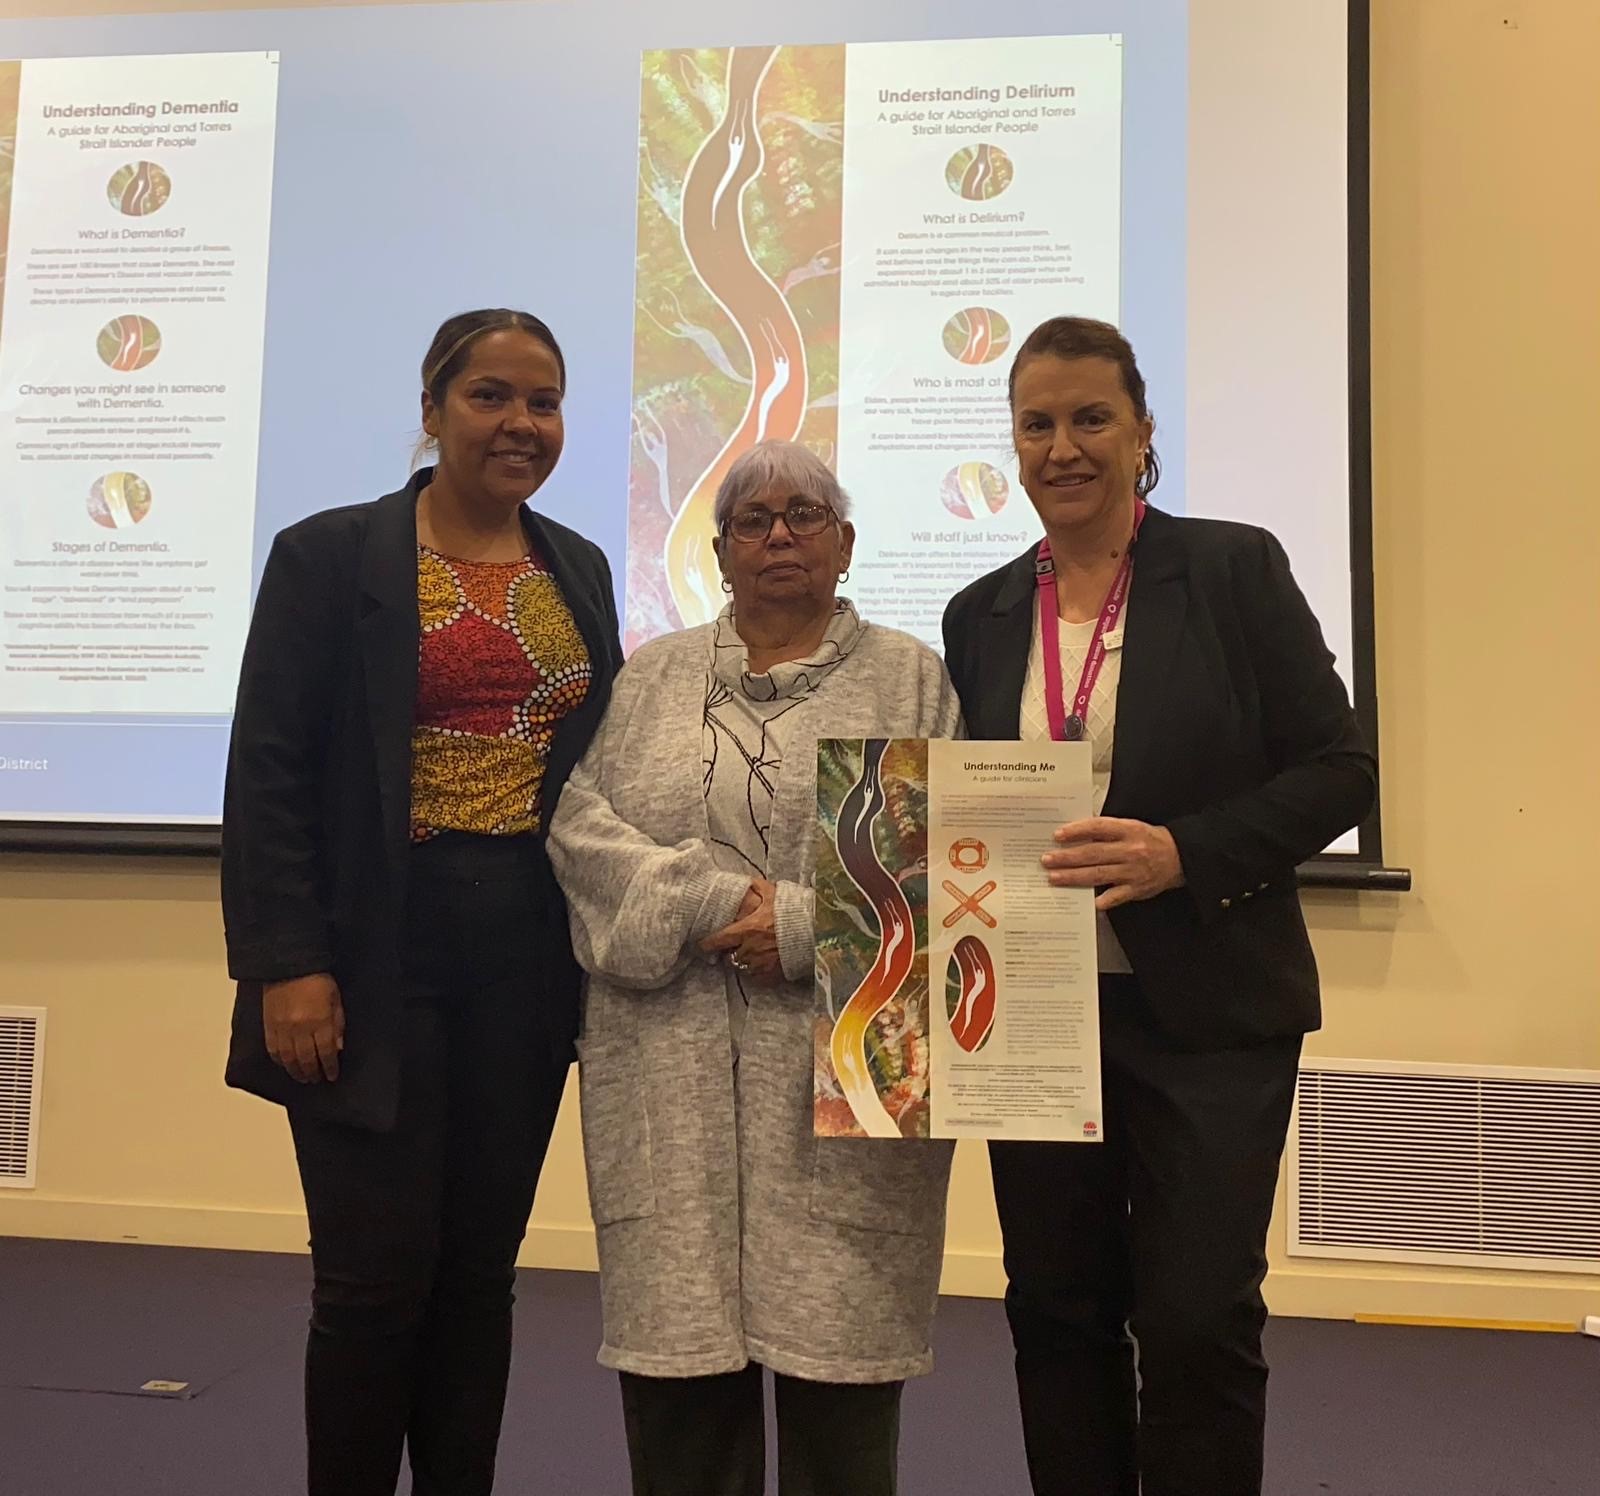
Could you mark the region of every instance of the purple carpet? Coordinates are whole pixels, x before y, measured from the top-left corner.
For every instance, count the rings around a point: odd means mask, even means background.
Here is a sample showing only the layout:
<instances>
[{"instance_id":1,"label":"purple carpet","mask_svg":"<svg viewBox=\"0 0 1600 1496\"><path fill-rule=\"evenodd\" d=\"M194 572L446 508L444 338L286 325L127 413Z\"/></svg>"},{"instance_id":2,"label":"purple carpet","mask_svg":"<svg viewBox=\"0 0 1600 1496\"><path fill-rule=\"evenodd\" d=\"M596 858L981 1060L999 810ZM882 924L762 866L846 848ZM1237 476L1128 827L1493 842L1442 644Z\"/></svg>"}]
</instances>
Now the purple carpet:
<instances>
[{"instance_id":1,"label":"purple carpet","mask_svg":"<svg viewBox=\"0 0 1600 1496\"><path fill-rule=\"evenodd\" d=\"M309 1264L306 1258L0 1238L0 1492L5 1496L292 1496L300 1488L299 1363ZM1320 1321L1276 1321L1268 1332L1274 1373L1268 1496L1585 1496L1600 1486L1600 1343L1573 1337L1361 1326ZM527 1496L625 1496L627 1484L615 1379L593 1363L599 1320L595 1281L584 1273L524 1272L519 1287L517 1354L502 1450L500 1490ZM937 1372L907 1388L902 1468L905 1496L1027 1496L1004 1315L992 1301L944 1300L936 1332ZM131 1395L150 1379L190 1382L183 1398Z\"/></svg>"}]
</instances>

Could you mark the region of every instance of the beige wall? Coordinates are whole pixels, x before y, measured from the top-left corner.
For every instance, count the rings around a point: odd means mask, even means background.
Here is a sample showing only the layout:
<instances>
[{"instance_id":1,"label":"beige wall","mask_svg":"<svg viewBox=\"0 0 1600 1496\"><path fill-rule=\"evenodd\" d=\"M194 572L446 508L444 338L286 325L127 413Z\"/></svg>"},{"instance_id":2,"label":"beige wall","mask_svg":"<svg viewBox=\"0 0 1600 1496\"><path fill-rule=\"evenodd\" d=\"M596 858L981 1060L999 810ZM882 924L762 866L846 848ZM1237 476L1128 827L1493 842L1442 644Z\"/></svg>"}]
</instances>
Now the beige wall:
<instances>
[{"instance_id":1,"label":"beige wall","mask_svg":"<svg viewBox=\"0 0 1600 1496\"><path fill-rule=\"evenodd\" d=\"M1600 728L1600 513L1584 443L1600 394L1600 302L1593 285L1600 254L1599 7L1590 0L1374 0L1373 207L1377 619L1388 854L1417 872L1417 892L1403 897L1315 894L1306 902L1325 977L1328 1023L1310 1051L1328 1056L1600 1069L1600 961L1592 905L1591 849L1600 820L1594 741ZM0 857L0 1000L48 1007L47 1074L38 1190L0 1193L0 1233L298 1249L305 1234L285 1129L276 1110L220 1088L226 1012L214 869L206 865ZM1286 1260L1277 1224L1270 1298L1278 1312L1320 1315L1372 1313L1556 1320L1600 1311L1600 1279ZM523 1260L570 1267L592 1264L580 1154L568 1097ZM961 1153L952 1199L947 1288L985 1294L999 1287L998 1239L981 1151ZM5 11L69 9L58 0Z\"/></svg>"}]
</instances>

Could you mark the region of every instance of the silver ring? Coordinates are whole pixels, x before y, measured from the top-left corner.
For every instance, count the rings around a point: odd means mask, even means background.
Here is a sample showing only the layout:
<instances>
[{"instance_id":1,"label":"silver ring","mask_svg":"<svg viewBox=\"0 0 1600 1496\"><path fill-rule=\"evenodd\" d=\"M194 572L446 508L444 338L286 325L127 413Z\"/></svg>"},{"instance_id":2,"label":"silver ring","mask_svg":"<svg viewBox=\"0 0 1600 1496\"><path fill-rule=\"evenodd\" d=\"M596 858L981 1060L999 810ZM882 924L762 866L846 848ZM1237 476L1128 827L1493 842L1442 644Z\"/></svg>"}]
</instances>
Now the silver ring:
<instances>
[{"instance_id":1,"label":"silver ring","mask_svg":"<svg viewBox=\"0 0 1600 1496\"><path fill-rule=\"evenodd\" d=\"M736 957L731 957L730 962L732 966L736 971L745 972L749 970L748 965L740 960Z\"/></svg>"}]
</instances>

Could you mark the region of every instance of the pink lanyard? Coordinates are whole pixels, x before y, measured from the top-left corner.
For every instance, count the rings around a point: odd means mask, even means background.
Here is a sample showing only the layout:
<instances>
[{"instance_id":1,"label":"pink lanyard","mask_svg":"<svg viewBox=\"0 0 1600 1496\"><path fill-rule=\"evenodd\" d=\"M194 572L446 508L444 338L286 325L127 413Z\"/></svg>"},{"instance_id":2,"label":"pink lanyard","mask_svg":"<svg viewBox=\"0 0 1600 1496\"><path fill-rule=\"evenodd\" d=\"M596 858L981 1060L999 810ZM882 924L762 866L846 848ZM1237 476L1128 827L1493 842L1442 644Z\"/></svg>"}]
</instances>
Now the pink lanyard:
<instances>
[{"instance_id":1,"label":"pink lanyard","mask_svg":"<svg viewBox=\"0 0 1600 1496\"><path fill-rule=\"evenodd\" d=\"M1090 699L1106 656L1105 638L1123 611L1131 581L1133 550L1147 507L1143 499L1136 499L1132 534L1119 567L1102 606L1086 656L1070 715L1065 712L1060 656L1058 607L1054 587L1055 571L1048 538L1040 542L1036 555L1036 575L1038 586L1038 610L1045 679L1046 709L1052 739L1074 741L1084 738Z\"/></svg>"}]
</instances>

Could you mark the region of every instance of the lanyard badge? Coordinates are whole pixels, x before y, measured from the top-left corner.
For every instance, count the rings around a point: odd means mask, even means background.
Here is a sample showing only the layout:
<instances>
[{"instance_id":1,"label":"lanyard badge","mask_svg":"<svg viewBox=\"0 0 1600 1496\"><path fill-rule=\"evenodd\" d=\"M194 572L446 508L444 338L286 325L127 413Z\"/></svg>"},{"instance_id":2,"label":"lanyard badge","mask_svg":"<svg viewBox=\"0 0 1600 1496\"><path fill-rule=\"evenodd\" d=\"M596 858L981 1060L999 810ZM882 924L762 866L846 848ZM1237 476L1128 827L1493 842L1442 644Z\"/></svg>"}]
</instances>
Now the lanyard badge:
<instances>
[{"instance_id":1,"label":"lanyard badge","mask_svg":"<svg viewBox=\"0 0 1600 1496\"><path fill-rule=\"evenodd\" d=\"M1148 506L1142 499L1136 499L1133 532L1100 611L1069 712L1066 707L1060 659L1058 608L1054 588L1055 571L1048 538L1041 541L1036 553L1035 568L1038 590L1038 610L1045 679L1046 709L1052 739L1077 742L1085 737L1090 698L1106 656L1105 638L1122 616L1131 582L1134 546Z\"/></svg>"}]
</instances>

